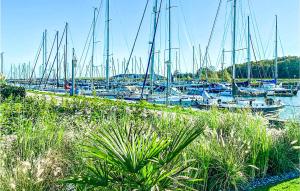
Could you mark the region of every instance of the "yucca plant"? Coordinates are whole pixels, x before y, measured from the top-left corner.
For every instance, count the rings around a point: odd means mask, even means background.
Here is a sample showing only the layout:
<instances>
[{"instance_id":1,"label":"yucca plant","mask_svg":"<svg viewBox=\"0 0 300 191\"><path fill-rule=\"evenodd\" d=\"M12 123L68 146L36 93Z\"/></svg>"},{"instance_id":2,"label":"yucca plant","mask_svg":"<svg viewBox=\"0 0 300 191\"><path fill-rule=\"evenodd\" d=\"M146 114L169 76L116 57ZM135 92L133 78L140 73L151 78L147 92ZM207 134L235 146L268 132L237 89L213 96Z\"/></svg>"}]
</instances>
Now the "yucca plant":
<instances>
[{"instance_id":1,"label":"yucca plant","mask_svg":"<svg viewBox=\"0 0 300 191\"><path fill-rule=\"evenodd\" d=\"M154 131L149 124L140 127L136 124L129 123L126 120L122 122L108 122L103 126L89 136L86 143L83 147L84 152L83 156L86 161L87 171L65 181L65 182L79 185L83 185L89 188L104 187L119 190L154 190L177 189L184 187L188 189L183 183L190 180L189 178L181 175L182 172L189 168L189 164L174 163L182 151L195 139L201 134L203 128L196 128L192 129L188 128L180 130L176 135L160 135Z\"/></svg>"}]
</instances>

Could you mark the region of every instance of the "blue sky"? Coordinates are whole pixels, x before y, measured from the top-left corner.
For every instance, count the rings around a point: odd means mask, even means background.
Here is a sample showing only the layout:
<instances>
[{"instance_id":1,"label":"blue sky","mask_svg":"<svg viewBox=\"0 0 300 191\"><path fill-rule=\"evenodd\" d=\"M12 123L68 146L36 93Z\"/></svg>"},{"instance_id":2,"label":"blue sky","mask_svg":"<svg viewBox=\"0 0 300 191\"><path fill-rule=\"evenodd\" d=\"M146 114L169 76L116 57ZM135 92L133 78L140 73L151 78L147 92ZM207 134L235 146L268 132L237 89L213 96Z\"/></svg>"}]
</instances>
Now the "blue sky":
<instances>
[{"instance_id":1,"label":"blue sky","mask_svg":"<svg viewBox=\"0 0 300 191\"><path fill-rule=\"evenodd\" d=\"M33 61L38 49L44 28L48 30L49 38L49 49L56 30L62 31L66 20L70 25L72 38L70 46L75 48L79 57L81 53L93 18L93 7L98 7L101 0L1 0L1 47L5 54L5 67L7 72L11 64L15 64ZM245 29L246 16L250 14L254 45L257 58L273 58L275 13L278 15L280 40L284 51L280 48L279 55L300 55L300 0L238 0L239 7L238 12L238 48L245 48ZM199 43L203 50L207 43L217 9L219 0L172 0L174 7L172 11L172 34L173 48L180 48L180 70L187 71L192 71L192 45L196 46L197 54ZM111 52L116 60L128 57L133 42L146 0L111 0ZM223 0L215 31L212 39L209 51L211 64L216 67L220 67L220 52L223 47L227 50L231 49L230 27L224 45L222 41L224 35L225 23L229 21L230 15L231 2ZM134 55L142 58L144 64L147 59L150 36L152 1L150 3ZM97 44L96 49L96 66L103 63L104 22L104 8L102 8L96 31ZM157 48L164 52L166 39L166 17L165 2L163 6L157 39ZM246 57L245 51L240 51L238 58L239 63L245 61ZM230 65L230 56L229 53L226 57L226 64ZM161 55L161 64L163 67L163 55ZM172 64L175 69L175 57ZM252 9L249 13L249 4Z\"/></svg>"}]
</instances>

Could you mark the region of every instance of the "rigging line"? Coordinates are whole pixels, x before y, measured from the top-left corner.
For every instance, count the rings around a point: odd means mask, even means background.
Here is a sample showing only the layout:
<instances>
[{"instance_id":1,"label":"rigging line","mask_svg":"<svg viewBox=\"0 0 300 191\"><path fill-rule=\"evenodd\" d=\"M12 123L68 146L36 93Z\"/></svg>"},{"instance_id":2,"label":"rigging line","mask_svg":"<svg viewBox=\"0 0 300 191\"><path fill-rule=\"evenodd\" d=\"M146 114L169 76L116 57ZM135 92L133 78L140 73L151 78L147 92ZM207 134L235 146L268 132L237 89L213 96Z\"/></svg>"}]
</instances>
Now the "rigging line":
<instances>
[{"instance_id":1,"label":"rigging line","mask_svg":"<svg viewBox=\"0 0 300 191\"><path fill-rule=\"evenodd\" d=\"M91 26L90 24L90 28L88 34L88 35L85 42L84 48L81 55L79 60L78 65L81 65L83 57L84 54L88 43L89 42L91 42L91 40L89 41L90 35L91 35L94 22L93 20ZM97 23L101 10L100 12L101 8L102 10L103 0L101 0L100 3L98 10L99 10L96 16L96 21ZM82 66L80 71L83 71L84 66ZM89 48L87 51L88 53ZM90 44L89 45L90 47ZM80 75L81 77L81 74Z\"/></svg>"},{"instance_id":2,"label":"rigging line","mask_svg":"<svg viewBox=\"0 0 300 191\"><path fill-rule=\"evenodd\" d=\"M150 51L148 58L148 62L146 72L144 79L141 95L141 99L143 99L144 90L146 82L148 75L151 59L151 57L154 47L154 43L153 43L152 43ZM157 32L157 26L159 22L158 22L159 20L161 11L162 3L163 0L160 0L160 4L158 13L157 14L157 18L155 24L155 29L152 41L153 42L155 41L155 39Z\"/></svg>"},{"instance_id":3,"label":"rigging line","mask_svg":"<svg viewBox=\"0 0 300 191\"><path fill-rule=\"evenodd\" d=\"M59 63L59 68L61 67L64 57L64 55L62 54L60 59L58 60L60 60ZM60 77L61 71L59 69L58 76Z\"/></svg>"},{"instance_id":4,"label":"rigging line","mask_svg":"<svg viewBox=\"0 0 300 191\"><path fill-rule=\"evenodd\" d=\"M54 66L56 59L59 59L57 55L55 55L53 62L51 66L51 68L46 81L45 86L46 88L46 83L47 83L49 79ZM63 38L62 36L61 41ZM58 39L58 36L57 37ZM59 47L60 47L60 46L59 45Z\"/></svg>"},{"instance_id":5,"label":"rigging line","mask_svg":"<svg viewBox=\"0 0 300 191\"><path fill-rule=\"evenodd\" d=\"M254 46L252 39L252 37L250 34L250 39L252 51L253 53L254 59L258 67L259 76L262 78L262 76L261 72L259 68L259 65L255 51Z\"/></svg>"},{"instance_id":6,"label":"rigging line","mask_svg":"<svg viewBox=\"0 0 300 191\"><path fill-rule=\"evenodd\" d=\"M92 24L88 33L88 37L86 39L84 47L81 55L78 63L80 66L83 58L83 56L84 55L88 42L92 42L89 40L90 38L92 27L93 24ZM80 71L82 71L82 70L84 66L82 66ZM81 72L80 75L81 77Z\"/></svg>"},{"instance_id":7,"label":"rigging line","mask_svg":"<svg viewBox=\"0 0 300 191\"><path fill-rule=\"evenodd\" d=\"M187 25L188 27L187 22L187 20L183 10L183 8L181 0L178 0L178 1L180 8L180 12L182 16L184 23L184 30L185 36L187 39L188 44L190 47L191 49L193 46L191 42L191 36L189 30L187 30Z\"/></svg>"},{"instance_id":8,"label":"rigging line","mask_svg":"<svg viewBox=\"0 0 300 191\"><path fill-rule=\"evenodd\" d=\"M282 56L285 57L285 54L283 46L280 35L278 35L281 49L282 53Z\"/></svg>"},{"instance_id":9,"label":"rigging line","mask_svg":"<svg viewBox=\"0 0 300 191\"><path fill-rule=\"evenodd\" d=\"M225 14L224 31L220 47L222 48L219 50L217 62L220 62L223 50L225 46L225 43L227 39L227 35L229 30L229 27L231 23L230 21L232 16L232 6L230 6L230 10L231 9L229 13L228 12L228 1L226 4L225 11L226 9Z\"/></svg>"},{"instance_id":10,"label":"rigging line","mask_svg":"<svg viewBox=\"0 0 300 191\"><path fill-rule=\"evenodd\" d=\"M257 35L259 38L258 37L259 41L259 44L257 41L258 48L258 52L260 56L260 59L262 59L262 56L260 55L261 51L260 49L264 50L264 48L261 37L259 28L257 23L258 23L254 12L251 10L253 10L253 6L250 1L251 0L248 0L248 6L250 14L252 17L252 19L251 19L255 34L256 38L256 42L257 40ZM266 56L264 55L263 55L264 57Z\"/></svg>"},{"instance_id":11,"label":"rigging line","mask_svg":"<svg viewBox=\"0 0 300 191\"><path fill-rule=\"evenodd\" d=\"M46 63L46 66L40 81L39 86L40 87L42 83L42 81L44 77L49 61L52 53L56 38L54 38L53 44L50 52L49 57ZM59 44L58 49L60 49L60 47L64 38L66 31L67 27L66 26L62 36ZM57 58L57 54L55 54L54 60L52 64L52 68L54 64L54 62ZM51 72L50 70L49 75L46 82L46 84L48 80L51 73ZM58 37L56 34L55 36L58 38Z\"/></svg>"},{"instance_id":12,"label":"rigging line","mask_svg":"<svg viewBox=\"0 0 300 191\"><path fill-rule=\"evenodd\" d=\"M125 41L126 47L128 51L128 54L130 52L129 43L128 42L128 38L126 36L128 36L127 34L125 37L125 33L123 32L122 31L123 40ZM115 12L113 13L117 15L116 18L120 18L119 15L120 12L122 12L117 10L117 6L116 5L114 9L111 9ZM125 29L124 24L121 20L117 19L120 24L120 25L123 29L124 27Z\"/></svg>"},{"instance_id":13,"label":"rigging line","mask_svg":"<svg viewBox=\"0 0 300 191\"><path fill-rule=\"evenodd\" d=\"M92 64L92 60L91 58L89 62L87 66L86 64L86 68L85 77L87 77L91 66Z\"/></svg>"},{"instance_id":14,"label":"rigging line","mask_svg":"<svg viewBox=\"0 0 300 191\"><path fill-rule=\"evenodd\" d=\"M41 52L43 44L43 40L42 40L40 45L39 48L38 52L35 59L34 67L33 67L31 75L29 81L29 87L31 85L33 76L34 75L36 66Z\"/></svg>"},{"instance_id":15,"label":"rigging line","mask_svg":"<svg viewBox=\"0 0 300 191\"><path fill-rule=\"evenodd\" d=\"M282 63L286 62L286 59L284 51L283 46L280 35L278 36L280 44L280 45L282 52ZM290 73L288 69L287 72L287 76L290 76Z\"/></svg>"},{"instance_id":16,"label":"rigging line","mask_svg":"<svg viewBox=\"0 0 300 191\"><path fill-rule=\"evenodd\" d=\"M85 58L84 56L83 64L81 68L79 76L81 76L83 71L84 71L84 67L85 67L86 60L88 56L89 51L91 46L90 46L92 42L92 40L94 39L90 38L88 47L86 51ZM83 54L82 55L83 57Z\"/></svg>"},{"instance_id":17,"label":"rigging line","mask_svg":"<svg viewBox=\"0 0 300 191\"><path fill-rule=\"evenodd\" d=\"M267 52L271 43L270 43L272 40L274 36L273 37L274 33L273 33L275 26L275 19L274 21L271 28L270 32L268 36L269 36L269 39L268 39L266 47L264 51L264 55L267 55Z\"/></svg>"},{"instance_id":18,"label":"rigging line","mask_svg":"<svg viewBox=\"0 0 300 191\"><path fill-rule=\"evenodd\" d=\"M206 61L208 54L209 47L214 33L215 28L219 14L222 3L222 0L219 0L219 2L217 12L215 17L214 20L212 28L208 42L207 46L206 47L204 58L204 61ZM206 66L206 70L207 72L207 68ZM201 82L201 79L200 80Z\"/></svg>"},{"instance_id":19,"label":"rigging line","mask_svg":"<svg viewBox=\"0 0 300 191\"><path fill-rule=\"evenodd\" d=\"M239 11L240 17L237 17L238 19L237 23L240 24L241 24L242 27L241 27L236 30L240 30L236 33L238 34L237 39L237 45L241 47L243 47L243 43L244 43L246 39L245 38L245 34L244 36L247 26L245 23L245 19L246 20L244 16L243 4L241 2L239 5ZM240 63L244 62L244 52L238 52L236 60L237 60L237 64L238 62ZM239 69L238 67L237 70ZM241 72L240 70L239 72Z\"/></svg>"},{"instance_id":20,"label":"rigging line","mask_svg":"<svg viewBox=\"0 0 300 191\"><path fill-rule=\"evenodd\" d=\"M150 0L147 0L143 13L142 18L140 22L136 36L134 41L133 46L130 53L129 59L128 59L125 71L124 75L125 74L126 74L128 70L128 65L129 67L130 61L131 59L136 45L137 39L138 39L142 24L143 24L144 18L148 7L149 1Z\"/></svg>"},{"instance_id":21,"label":"rigging line","mask_svg":"<svg viewBox=\"0 0 300 191\"><path fill-rule=\"evenodd\" d=\"M47 71L47 66L48 68L49 61L51 57L54 46L56 41L56 36L58 35L55 35L55 38L54 38L50 53L47 60L44 71L43 72L42 76L40 80L39 86L39 88L42 83L44 76Z\"/></svg>"},{"instance_id":22,"label":"rigging line","mask_svg":"<svg viewBox=\"0 0 300 191\"><path fill-rule=\"evenodd\" d=\"M74 48L74 43L71 31L71 27L69 25L68 29L69 35L71 39L72 45L73 45L72 48Z\"/></svg>"}]
</instances>

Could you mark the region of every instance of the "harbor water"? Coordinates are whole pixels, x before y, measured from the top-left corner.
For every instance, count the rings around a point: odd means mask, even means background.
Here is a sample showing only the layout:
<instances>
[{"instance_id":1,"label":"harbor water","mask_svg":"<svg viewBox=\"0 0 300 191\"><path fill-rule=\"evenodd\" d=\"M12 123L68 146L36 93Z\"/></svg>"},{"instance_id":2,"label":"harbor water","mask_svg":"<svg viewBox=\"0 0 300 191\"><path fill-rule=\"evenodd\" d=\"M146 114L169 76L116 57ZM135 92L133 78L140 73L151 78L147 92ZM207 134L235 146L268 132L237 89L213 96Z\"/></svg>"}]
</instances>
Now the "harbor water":
<instances>
[{"instance_id":1,"label":"harbor water","mask_svg":"<svg viewBox=\"0 0 300 191\"><path fill-rule=\"evenodd\" d=\"M300 121L300 93L299 91L297 96L289 97L278 97L277 99L281 100L285 105L285 108L280 111L280 116L279 114L280 119L291 120L295 120Z\"/></svg>"}]
</instances>

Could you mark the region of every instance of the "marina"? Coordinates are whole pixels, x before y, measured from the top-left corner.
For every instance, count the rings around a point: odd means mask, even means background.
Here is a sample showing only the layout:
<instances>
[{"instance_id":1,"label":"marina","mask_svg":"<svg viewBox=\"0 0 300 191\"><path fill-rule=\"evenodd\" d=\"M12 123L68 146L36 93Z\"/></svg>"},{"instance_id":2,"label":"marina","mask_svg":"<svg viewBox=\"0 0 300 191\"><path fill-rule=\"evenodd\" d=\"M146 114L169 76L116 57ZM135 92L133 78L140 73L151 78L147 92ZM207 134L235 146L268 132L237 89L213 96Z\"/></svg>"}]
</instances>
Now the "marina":
<instances>
[{"instance_id":1,"label":"marina","mask_svg":"<svg viewBox=\"0 0 300 191\"><path fill-rule=\"evenodd\" d=\"M300 37L298 24L299 0L280 1L266 0L262 1L248 0L131 0L96 0L92 1L54 0L35 1L0 0L0 8L3 12L3 39L0 32L0 190L15 191L45 191L107 190L166 191L196 190L207 191L260 191L274 187L281 187L283 191L295 191L289 188L300 186L300 158Z\"/></svg>"},{"instance_id":2,"label":"marina","mask_svg":"<svg viewBox=\"0 0 300 191\"><path fill-rule=\"evenodd\" d=\"M157 49L156 45L158 27L161 16L161 3L154 1L152 31L149 51L146 66L142 62L142 58L138 59L133 55L136 42L140 34L140 27L144 19L144 14L141 20L128 60L124 59L121 65L111 56L110 43L110 4L107 0L105 7L94 8L92 23L81 57L77 58L75 49L69 50L68 46L71 37L69 23L66 23L63 32L56 32L52 43L48 43L47 30L43 31L42 41L33 66L24 64L17 67L11 67L10 76L7 80L9 84L25 87L27 89L63 93L73 95L78 94L116 99L132 100L136 101L145 100L153 104L174 105L204 109L215 107L228 110L242 109L251 110L252 112L273 113L283 119L291 119L295 117L298 105L291 100L298 98L299 82L287 88L278 83L278 20L276 14L275 33L273 76L273 80L260 80L258 84L252 85L252 58L256 54L251 36L250 16L247 17L247 22L245 44L247 48L241 49L237 46L238 24L237 1L233 2L233 15L231 19L232 25L232 31L231 36L232 42L230 51L222 50L222 80L224 80L224 72L225 53L231 53L231 80L220 82L210 82L208 78L208 60L210 43L214 34L222 2L219 3L211 31L209 41L203 56L199 46L200 60L196 60L196 51L193 45L192 64L193 69L192 80L181 80L171 67L178 66L178 51L173 51L172 42L172 23L171 0L166 17L167 30L166 37L168 43L165 52L165 74L161 75L154 69L161 67L159 63L160 59L156 53ZM96 28L101 8L105 11L104 60L104 77L100 80L99 69L95 65ZM239 81L236 69L238 52L246 50L247 81ZM90 54L90 63L84 63ZM196 68L196 61L200 63L201 68ZM71 62L69 58L69 51L72 53ZM177 59L172 64L174 55ZM49 52L48 44L52 44ZM206 79L202 81L202 73ZM39 67L39 60L43 61ZM146 4L146 8L150 5Z\"/></svg>"}]
</instances>

